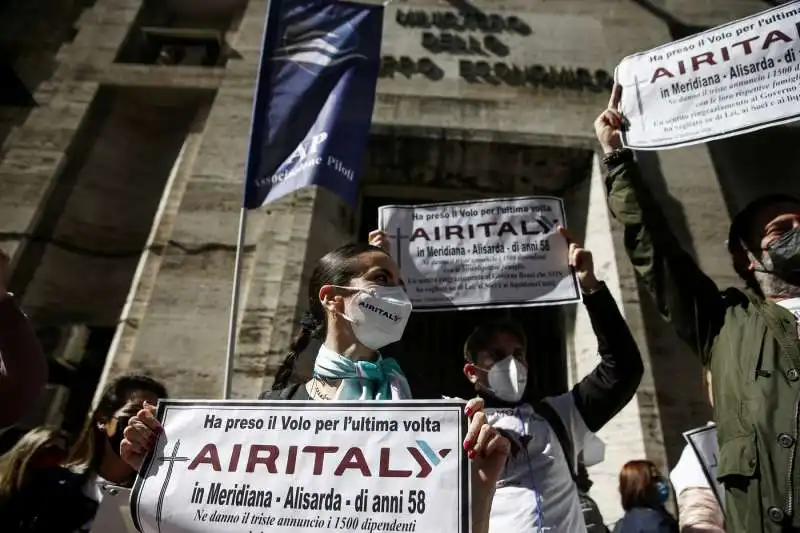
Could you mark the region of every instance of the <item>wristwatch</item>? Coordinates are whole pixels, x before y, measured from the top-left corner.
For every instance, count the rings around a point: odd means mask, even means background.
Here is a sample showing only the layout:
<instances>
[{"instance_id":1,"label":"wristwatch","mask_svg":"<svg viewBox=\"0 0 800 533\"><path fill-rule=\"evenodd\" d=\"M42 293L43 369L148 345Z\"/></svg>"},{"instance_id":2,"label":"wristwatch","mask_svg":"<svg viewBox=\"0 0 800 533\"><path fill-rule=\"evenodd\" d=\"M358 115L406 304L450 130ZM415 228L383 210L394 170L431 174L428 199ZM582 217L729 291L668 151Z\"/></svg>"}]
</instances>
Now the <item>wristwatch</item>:
<instances>
[{"instance_id":1,"label":"wristwatch","mask_svg":"<svg viewBox=\"0 0 800 533\"><path fill-rule=\"evenodd\" d=\"M602 289L605 285L606 284L602 281L598 280L598 285L594 288L587 290L582 288L581 286L581 291L584 296L588 296L593 294L597 292Z\"/></svg>"},{"instance_id":2,"label":"wristwatch","mask_svg":"<svg viewBox=\"0 0 800 533\"><path fill-rule=\"evenodd\" d=\"M629 149L623 148L621 149L617 149L604 155L602 159L603 163L607 170L610 170L625 162L633 161L633 152Z\"/></svg>"}]
</instances>

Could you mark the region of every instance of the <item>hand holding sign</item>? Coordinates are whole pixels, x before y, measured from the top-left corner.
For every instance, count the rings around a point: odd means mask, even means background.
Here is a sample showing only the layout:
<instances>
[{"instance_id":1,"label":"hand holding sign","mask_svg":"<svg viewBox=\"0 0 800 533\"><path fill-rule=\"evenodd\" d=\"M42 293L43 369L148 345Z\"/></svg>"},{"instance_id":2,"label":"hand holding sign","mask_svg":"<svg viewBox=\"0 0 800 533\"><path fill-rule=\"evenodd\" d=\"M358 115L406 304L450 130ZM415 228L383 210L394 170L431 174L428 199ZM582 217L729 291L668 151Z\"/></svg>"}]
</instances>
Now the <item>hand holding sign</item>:
<instances>
[{"instance_id":1,"label":"hand holding sign","mask_svg":"<svg viewBox=\"0 0 800 533\"><path fill-rule=\"evenodd\" d=\"M164 427L152 459L143 465L131 495L131 511L135 525L143 533L211 532L223 530L235 533L279 530L297 533L316 531L435 531L445 533L487 533L489 513L497 479L506 462L509 444L486 420L480 399L467 403L452 400L341 402L307 401L191 401L165 400L159 404L159 415ZM136 440L140 449L147 448L155 433L147 423L154 412L146 408L125 435ZM471 499L472 521L467 517Z\"/></svg>"},{"instance_id":2,"label":"hand holding sign","mask_svg":"<svg viewBox=\"0 0 800 533\"><path fill-rule=\"evenodd\" d=\"M596 277L594 270L593 257L590 251L581 247L563 226L558 226L557 231L569 242L568 259L568 263L574 270L577 276L582 289L590 292L597 289L600 283Z\"/></svg>"},{"instance_id":3,"label":"hand holding sign","mask_svg":"<svg viewBox=\"0 0 800 533\"><path fill-rule=\"evenodd\" d=\"M464 447L469 458L475 460L481 482L495 483L504 467L510 448L509 441L488 424L486 415L483 411L485 401L478 397L468 401L465 412L470 419L470 425L464 443Z\"/></svg>"},{"instance_id":4,"label":"hand holding sign","mask_svg":"<svg viewBox=\"0 0 800 533\"><path fill-rule=\"evenodd\" d=\"M624 118L619 110L619 106L621 98L622 90L620 85L615 84L610 96L608 107L596 120L594 124L596 136L601 145L603 151L607 154L623 147L622 136L622 127L624 123Z\"/></svg>"},{"instance_id":5,"label":"hand holding sign","mask_svg":"<svg viewBox=\"0 0 800 533\"><path fill-rule=\"evenodd\" d=\"M129 421L123 433L124 437L120 445L120 457L138 472L140 471L144 458L156 445L160 433L163 429L160 423L155 416L156 407L145 402L144 407L133 417Z\"/></svg>"},{"instance_id":6,"label":"hand holding sign","mask_svg":"<svg viewBox=\"0 0 800 533\"><path fill-rule=\"evenodd\" d=\"M371 245L382 249L389 253L389 239L388 235L384 230L377 229L370 232L368 238L368 243Z\"/></svg>"},{"instance_id":7,"label":"hand holding sign","mask_svg":"<svg viewBox=\"0 0 800 533\"><path fill-rule=\"evenodd\" d=\"M468 402L464 412L470 419L470 425L463 445L469 458L473 460L474 464L472 509L473 533L482 533L488 531L488 519L496 484L505 465L510 451L510 443L508 439L497 432L493 427L488 424L487 417L483 411L484 401L480 398L474 398Z\"/></svg>"}]
</instances>

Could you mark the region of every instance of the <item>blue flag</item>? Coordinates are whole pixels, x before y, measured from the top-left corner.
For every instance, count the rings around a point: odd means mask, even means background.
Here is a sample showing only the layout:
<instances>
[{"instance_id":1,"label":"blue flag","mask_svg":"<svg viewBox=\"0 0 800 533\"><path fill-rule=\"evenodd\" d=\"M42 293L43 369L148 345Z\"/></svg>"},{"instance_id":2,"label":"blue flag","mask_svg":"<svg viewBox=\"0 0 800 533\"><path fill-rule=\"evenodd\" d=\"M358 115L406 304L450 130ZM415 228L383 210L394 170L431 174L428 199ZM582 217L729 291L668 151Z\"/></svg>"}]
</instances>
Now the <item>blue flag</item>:
<instances>
[{"instance_id":1,"label":"blue flag","mask_svg":"<svg viewBox=\"0 0 800 533\"><path fill-rule=\"evenodd\" d=\"M383 7L331 0L271 0L264 37L252 119L252 128L246 174L245 207L252 210L308 185L327 187L354 207L357 198L358 182L369 133L379 70L383 19Z\"/></svg>"}]
</instances>

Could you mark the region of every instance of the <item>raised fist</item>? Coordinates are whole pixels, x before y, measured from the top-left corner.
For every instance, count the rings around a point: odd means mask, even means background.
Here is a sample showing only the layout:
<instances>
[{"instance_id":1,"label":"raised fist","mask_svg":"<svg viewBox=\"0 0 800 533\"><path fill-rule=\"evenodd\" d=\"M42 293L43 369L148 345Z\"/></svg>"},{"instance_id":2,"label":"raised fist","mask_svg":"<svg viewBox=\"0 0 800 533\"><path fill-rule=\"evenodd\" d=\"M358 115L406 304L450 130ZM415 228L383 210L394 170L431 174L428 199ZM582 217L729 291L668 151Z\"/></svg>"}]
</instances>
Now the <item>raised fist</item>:
<instances>
[{"instance_id":1,"label":"raised fist","mask_svg":"<svg viewBox=\"0 0 800 533\"><path fill-rule=\"evenodd\" d=\"M597 138L600 143L604 153L609 153L614 151L623 147L622 138L622 128L626 121L619 110L619 104L621 97L621 87L615 84L611 94L607 109L602 112L595 121L594 125Z\"/></svg>"}]
</instances>

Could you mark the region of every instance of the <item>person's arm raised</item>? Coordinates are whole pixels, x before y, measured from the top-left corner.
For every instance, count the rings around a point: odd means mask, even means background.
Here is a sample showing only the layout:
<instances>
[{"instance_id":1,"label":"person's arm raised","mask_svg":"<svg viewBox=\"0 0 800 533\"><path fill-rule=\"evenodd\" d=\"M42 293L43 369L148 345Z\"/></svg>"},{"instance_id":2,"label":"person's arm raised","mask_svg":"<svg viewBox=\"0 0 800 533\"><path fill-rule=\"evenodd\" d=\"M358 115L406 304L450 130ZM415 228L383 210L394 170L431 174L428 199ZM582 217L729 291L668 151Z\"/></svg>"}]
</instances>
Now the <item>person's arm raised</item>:
<instances>
[{"instance_id":1,"label":"person's arm raised","mask_svg":"<svg viewBox=\"0 0 800 533\"><path fill-rule=\"evenodd\" d=\"M630 401L640 384L644 369L641 354L628 326L607 286L596 278L592 254L578 245L561 226L558 231L569 241L569 264L575 271L584 295L583 300L588 312L594 332L598 341L598 350L601 360L594 370L573 387L572 392L576 408L590 431L597 432Z\"/></svg>"},{"instance_id":2,"label":"person's arm raised","mask_svg":"<svg viewBox=\"0 0 800 533\"><path fill-rule=\"evenodd\" d=\"M623 149L621 133L626 121L618 110L621 91L617 85L612 93L608 108L595 121L595 132L605 154L604 161L609 170L606 180L608 207L613 217L624 226L624 244L637 276L653 299L661 315L676 328L678 334L700 357L705 365L708 361L708 350L721 326L724 315L724 306L721 294L713 281L702 271L671 230L664 215L641 177L640 172L631 152Z\"/></svg>"}]
</instances>

